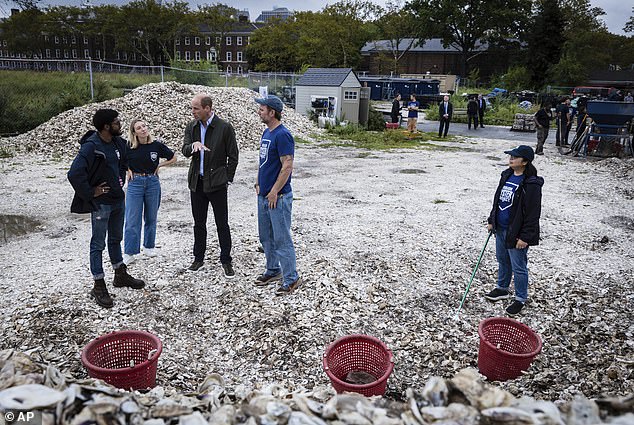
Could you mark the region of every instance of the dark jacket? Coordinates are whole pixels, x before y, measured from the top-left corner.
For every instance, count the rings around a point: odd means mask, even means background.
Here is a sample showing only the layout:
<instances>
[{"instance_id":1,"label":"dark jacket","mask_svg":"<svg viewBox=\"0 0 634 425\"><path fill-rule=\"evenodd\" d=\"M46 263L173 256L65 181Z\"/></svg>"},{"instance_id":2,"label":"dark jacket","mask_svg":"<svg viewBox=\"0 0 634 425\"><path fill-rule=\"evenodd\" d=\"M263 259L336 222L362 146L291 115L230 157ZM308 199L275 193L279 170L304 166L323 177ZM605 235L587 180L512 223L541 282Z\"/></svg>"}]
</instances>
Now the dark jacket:
<instances>
[{"instance_id":1,"label":"dark jacket","mask_svg":"<svg viewBox=\"0 0 634 425\"><path fill-rule=\"evenodd\" d=\"M125 140L119 137L113 137L111 144L119 152L118 173L114 173L108 164L105 143L94 129L84 135L80 141L80 151L74 159L68 172L67 177L75 192L71 205L71 213L88 213L98 209L97 203L109 204L125 198L125 194L120 183L124 181L127 168L127 144ZM96 198L94 196L94 188L105 182L110 188L109 192Z\"/></svg>"},{"instance_id":2,"label":"dark jacket","mask_svg":"<svg viewBox=\"0 0 634 425\"><path fill-rule=\"evenodd\" d=\"M516 246L517 239L521 239L530 246L539 245L539 220L541 212L541 205L542 187L544 183L544 178L537 176L532 176L525 178L515 192L510 213L510 222L507 230L506 247L510 249ZM500 194L505 183L514 171L509 168L502 172L500 181L493 200L493 207L488 218L488 223L493 225L494 232L497 225L496 221Z\"/></svg>"},{"instance_id":3,"label":"dark jacket","mask_svg":"<svg viewBox=\"0 0 634 425\"><path fill-rule=\"evenodd\" d=\"M481 99L476 99L478 106L479 113L482 114L486 111L487 106L486 104L486 100L484 97ZM481 101L481 105L480 103Z\"/></svg>"},{"instance_id":4,"label":"dark jacket","mask_svg":"<svg viewBox=\"0 0 634 425\"><path fill-rule=\"evenodd\" d=\"M467 104L467 111L468 115L477 115L479 109L477 101L474 99L470 99Z\"/></svg>"},{"instance_id":5,"label":"dark jacket","mask_svg":"<svg viewBox=\"0 0 634 425\"><path fill-rule=\"evenodd\" d=\"M204 158L203 192L211 192L222 189L229 182L233 181L238 163L238 148L234 129L230 124L219 118L215 114L205 134L204 144L210 151L205 151ZM185 157L192 158L188 174L188 186L191 191L196 191L200 173L200 152L192 153L192 144L200 141L200 121L194 120L187 125L184 135L184 143L182 147L182 152Z\"/></svg>"},{"instance_id":6,"label":"dark jacket","mask_svg":"<svg viewBox=\"0 0 634 425\"><path fill-rule=\"evenodd\" d=\"M442 100L439 104L439 117L441 120L444 118L445 112L444 103ZM451 102L448 102L447 112L449 122L452 118L453 110L453 106Z\"/></svg>"},{"instance_id":7,"label":"dark jacket","mask_svg":"<svg viewBox=\"0 0 634 425\"><path fill-rule=\"evenodd\" d=\"M398 118L398 117L400 114L401 105L399 100L395 99L394 99L392 103L391 114L390 114L392 118Z\"/></svg>"}]
</instances>

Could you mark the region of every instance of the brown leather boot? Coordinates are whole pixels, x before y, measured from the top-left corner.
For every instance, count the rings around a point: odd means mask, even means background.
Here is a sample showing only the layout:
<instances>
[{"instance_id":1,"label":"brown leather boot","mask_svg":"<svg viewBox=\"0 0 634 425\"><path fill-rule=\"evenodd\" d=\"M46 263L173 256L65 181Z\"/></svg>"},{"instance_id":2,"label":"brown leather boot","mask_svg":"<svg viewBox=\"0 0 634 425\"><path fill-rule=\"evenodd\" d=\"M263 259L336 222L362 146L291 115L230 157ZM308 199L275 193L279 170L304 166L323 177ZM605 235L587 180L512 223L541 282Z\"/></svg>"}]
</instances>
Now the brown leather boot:
<instances>
[{"instance_id":1,"label":"brown leather boot","mask_svg":"<svg viewBox=\"0 0 634 425\"><path fill-rule=\"evenodd\" d=\"M140 289L144 287L146 283L142 280L136 279L127 273L127 267L125 264L121 264L115 271L115 276L113 282L113 286L118 287L128 287L134 289Z\"/></svg>"},{"instance_id":2,"label":"brown leather boot","mask_svg":"<svg viewBox=\"0 0 634 425\"><path fill-rule=\"evenodd\" d=\"M94 281L94 286L90 293L96 300L97 304L105 308L111 308L113 305L113 301L107 289L104 279L98 279Z\"/></svg>"}]
</instances>

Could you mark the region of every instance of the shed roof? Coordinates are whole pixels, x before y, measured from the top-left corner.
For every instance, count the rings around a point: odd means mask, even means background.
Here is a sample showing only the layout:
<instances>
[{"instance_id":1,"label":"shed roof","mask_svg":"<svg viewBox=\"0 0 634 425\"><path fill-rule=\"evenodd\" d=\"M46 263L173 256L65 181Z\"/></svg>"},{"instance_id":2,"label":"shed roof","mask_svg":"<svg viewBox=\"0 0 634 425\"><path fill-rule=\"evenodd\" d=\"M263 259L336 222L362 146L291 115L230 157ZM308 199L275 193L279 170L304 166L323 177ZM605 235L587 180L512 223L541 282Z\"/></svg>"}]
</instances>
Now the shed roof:
<instances>
[{"instance_id":1,"label":"shed roof","mask_svg":"<svg viewBox=\"0 0 634 425\"><path fill-rule=\"evenodd\" d=\"M309 68L296 83L297 86L326 86L337 87L341 86L351 72L353 72L351 68ZM356 75L353 73L357 79Z\"/></svg>"}]
</instances>

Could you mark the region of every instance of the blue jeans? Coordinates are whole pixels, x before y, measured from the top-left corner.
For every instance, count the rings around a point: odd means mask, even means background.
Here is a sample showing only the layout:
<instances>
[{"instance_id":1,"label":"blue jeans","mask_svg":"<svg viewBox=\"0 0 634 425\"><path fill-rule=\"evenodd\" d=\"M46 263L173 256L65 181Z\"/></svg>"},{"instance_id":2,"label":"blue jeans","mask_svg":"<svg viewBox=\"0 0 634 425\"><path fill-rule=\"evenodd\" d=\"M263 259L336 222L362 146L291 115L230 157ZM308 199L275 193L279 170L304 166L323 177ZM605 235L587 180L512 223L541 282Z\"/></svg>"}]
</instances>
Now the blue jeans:
<instances>
[{"instance_id":1,"label":"blue jeans","mask_svg":"<svg viewBox=\"0 0 634 425\"><path fill-rule=\"evenodd\" d=\"M117 203L112 205L106 204L97 204L99 208L91 213L92 231L92 236L90 242L90 267L92 275L95 280L104 278L102 255L104 249L106 245L106 232L108 237L107 242L109 257L114 269L117 269L123 262L121 250L121 242L123 235L123 231L125 207L125 203L123 199Z\"/></svg>"},{"instance_id":2,"label":"blue jeans","mask_svg":"<svg viewBox=\"0 0 634 425\"><path fill-rule=\"evenodd\" d=\"M508 249L505 242L507 229L498 227L496 231L496 257L499 265L497 288L509 290L512 274L514 277L515 299L523 303L527 301L528 297L528 269L527 264L528 260L527 256L528 250L528 246L524 249Z\"/></svg>"},{"instance_id":3,"label":"blue jeans","mask_svg":"<svg viewBox=\"0 0 634 425\"><path fill-rule=\"evenodd\" d=\"M128 184L126 200L125 217L124 248L124 252L129 255L139 254L140 250L142 217L144 222L144 229L143 246L146 248L154 248L155 244L157 223L157 216L161 198L161 189L159 177L155 175L148 176L135 176Z\"/></svg>"},{"instance_id":4,"label":"blue jeans","mask_svg":"<svg viewBox=\"0 0 634 425\"><path fill-rule=\"evenodd\" d=\"M283 275L283 285L289 285L296 281L299 277L296 269L296 256L291 234L291 223L292 203L293 195L291 191L278 196L277 205L275 209L269 208L269 203L265 196L258 196L258 222L259 238L264 250L266 259L266 269L265 274L270 276L279 274L281 272Z\"/></svg>"}]
</instances>

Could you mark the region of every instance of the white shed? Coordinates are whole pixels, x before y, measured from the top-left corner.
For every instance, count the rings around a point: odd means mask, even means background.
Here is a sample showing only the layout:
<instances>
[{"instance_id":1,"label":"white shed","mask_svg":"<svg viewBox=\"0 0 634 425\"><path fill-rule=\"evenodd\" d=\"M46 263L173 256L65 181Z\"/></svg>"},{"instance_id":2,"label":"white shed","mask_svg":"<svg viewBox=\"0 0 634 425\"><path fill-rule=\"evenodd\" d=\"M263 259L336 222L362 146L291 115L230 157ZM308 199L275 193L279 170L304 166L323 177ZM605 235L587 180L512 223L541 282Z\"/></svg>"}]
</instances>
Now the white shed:
<instances>
[{"instance_id":1,"label":"white shed","mask_svg":"<svg viewBox=\"0 0 634 425\"><path fill-rule=\"evenodd\" d=\"M309 68L306 72L296 83L296 111L304 115L308 115L310 111L315 111L318 115L336 119L340 121L359 122L359 110L361 94L361 83L351 68Z\"/></svg>"}]
</instances>

